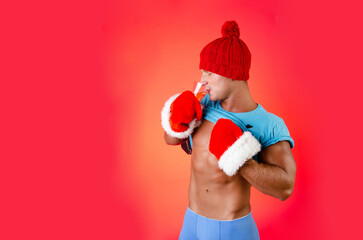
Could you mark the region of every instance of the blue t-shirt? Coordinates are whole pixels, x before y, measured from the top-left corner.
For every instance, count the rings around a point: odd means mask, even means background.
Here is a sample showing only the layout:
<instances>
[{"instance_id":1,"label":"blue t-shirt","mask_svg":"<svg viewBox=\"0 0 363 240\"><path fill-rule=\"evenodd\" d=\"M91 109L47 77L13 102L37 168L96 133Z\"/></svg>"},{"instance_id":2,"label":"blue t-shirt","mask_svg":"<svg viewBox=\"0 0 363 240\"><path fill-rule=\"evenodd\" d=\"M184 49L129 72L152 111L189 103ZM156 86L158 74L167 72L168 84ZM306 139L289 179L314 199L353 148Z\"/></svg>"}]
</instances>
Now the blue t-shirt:
<instances>
[{"instance_id":1,"label":"blue t-shirt","mask_svg":"<svg viewBox=\"0 0 363 240\"><path fill-rule=\"evenodd\" d=\"M294 142L289 133L288 129L283 120L283 119L267 111L259 104L257 108L249 112L236 113L227 111L222 108L219 101L211 101L209 98L209 93L202 99L201 104L204 106L203 111L203 119L216 123L220 118L226 118L231 120L237 125L244 131L250 131L252 134L261 144L262 149L280 141L285 140L289 142L292 149L294 146ZM258 154L253 158L258 161ZM192 148L192 138L190 135L190 142Z\"/></svg>"}]
</instances>

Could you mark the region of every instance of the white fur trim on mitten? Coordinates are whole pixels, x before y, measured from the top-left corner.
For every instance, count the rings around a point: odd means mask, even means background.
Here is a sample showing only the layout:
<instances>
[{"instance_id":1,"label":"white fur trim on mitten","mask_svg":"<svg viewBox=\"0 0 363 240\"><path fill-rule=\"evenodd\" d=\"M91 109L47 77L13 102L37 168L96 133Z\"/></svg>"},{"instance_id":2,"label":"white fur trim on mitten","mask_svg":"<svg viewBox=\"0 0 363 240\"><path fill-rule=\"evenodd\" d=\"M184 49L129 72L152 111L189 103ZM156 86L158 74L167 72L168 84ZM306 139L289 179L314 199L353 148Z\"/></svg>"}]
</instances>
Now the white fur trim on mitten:
<instances>
[{"instance_id":1,"label":"white fur trim on mitten","mask_svg":"<svg viewBox=\"0 0 363 240\"><path fill-rule=\"evenodd\" d=\"M218 164L220 169L221 169L229 176L233 176L237 171L247 160L251 158L261 150L261 145L255 137L250 133L252 132L245 131L242 136L235 141L232 146L227 149L220 158Z\"/></svg>"},{"instance_id":2,"label":"white fur trim on mitten","mask_svg":"<svg viewBox=\"0 0 363 240\"><path fill-rule=\"evenodd\" d=\"M178 93L170 98L166 101L161 113L161 123L163 128L168 135L181 139L187 138L193 131L196 127L199 127L202 121L202 120L197 121L197 118L195 118L189 123L189 127L186 131L182 132L176 132L171 129L170 122L169 123L170 115L170 111L172 102L182 93Z\"/></svg>"}]
</instances>

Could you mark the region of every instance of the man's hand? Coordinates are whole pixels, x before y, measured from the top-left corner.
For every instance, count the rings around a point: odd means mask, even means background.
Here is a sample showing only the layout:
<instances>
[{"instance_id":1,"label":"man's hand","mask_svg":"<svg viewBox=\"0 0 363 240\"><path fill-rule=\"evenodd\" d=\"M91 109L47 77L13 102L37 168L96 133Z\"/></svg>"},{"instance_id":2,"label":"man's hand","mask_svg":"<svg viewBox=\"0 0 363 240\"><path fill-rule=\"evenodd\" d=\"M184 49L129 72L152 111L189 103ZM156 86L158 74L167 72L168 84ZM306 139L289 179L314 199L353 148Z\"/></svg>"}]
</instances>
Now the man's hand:
<instances>
[{"instance_id":1,"label":"man's hand","mask_svg":"<svg viewBox=\"0 0 363 240\"><path fill-rule=\"evenodd\" d=\"M201 124L202 114L202 107L200 103L191 91L184 91L183 93L172 96L165 104L162 111L162 126L167 134L173 137L181 139L185 139L192 133L194 129Z\"/></svg>"},{"instance_id":2,"label":"man's hand","mask_svg":"<svg viewBox=\"0 0 363 240\"><path fill-rule=\"evenodd\" d=\"M220 169L221 169L229 176L233 176L237 171L247 160L251 158L260 151L261 147L260 143L257 140L251 133L247 131L243 132L239 127L230 120L221 118L217 122L213 128L211 135L209 146L210 152L219 160L218 164Z\"/></svg>"},{"instance_id":3,"label":"man's hand","mask_svg":"<svg viewBox=\"0 0 363 240\"><path fill-rule=\"evenodd\" d=\"M196 117L199 121L202 117L202 109L200 103L191 91L185 91L181 94L172 102L170 110L171 115L170 116L170 122L172 130L179 132L185 132L189 127L189 123Z\"/></svg>"}]
</instances>

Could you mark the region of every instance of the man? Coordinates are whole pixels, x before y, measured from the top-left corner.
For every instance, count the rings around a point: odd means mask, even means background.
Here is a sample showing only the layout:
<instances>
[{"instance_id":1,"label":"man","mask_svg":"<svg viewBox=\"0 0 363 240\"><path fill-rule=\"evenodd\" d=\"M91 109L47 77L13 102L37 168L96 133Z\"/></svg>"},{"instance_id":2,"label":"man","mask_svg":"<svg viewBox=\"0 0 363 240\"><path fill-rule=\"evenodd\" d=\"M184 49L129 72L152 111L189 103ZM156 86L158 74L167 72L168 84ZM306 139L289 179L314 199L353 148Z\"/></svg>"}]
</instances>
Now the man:
<instances>
[{"instance_id":1,"label":"man","mask_svg":"<svg viewBox=\"0 0 363 240\"><path fill-rule=\"evenodd\" d=\"M268 112L259 104L252 99L248 86L249 72L251 55L246 45L239 37L239 27L235 21L227 21L222 27L222 37L215 40L206 45L201 52L200 68L202 72L202 78L201 82L205 87L208 94L199 102L191 91L187 91L173 96L166 102L162 112L162 125L165 131L165 142L170 145L175 145L188 143L191 149L191 174L189 190L189 204L185 213L183 226L179 236L179 240L208 239L259 239L258 229L251 214L250 197L250 189L252 185L260 191L283 201L291 195L294 187L296 167L291 151L294 143L284 122L280 117Z\"/></svg>"}]
</instances>

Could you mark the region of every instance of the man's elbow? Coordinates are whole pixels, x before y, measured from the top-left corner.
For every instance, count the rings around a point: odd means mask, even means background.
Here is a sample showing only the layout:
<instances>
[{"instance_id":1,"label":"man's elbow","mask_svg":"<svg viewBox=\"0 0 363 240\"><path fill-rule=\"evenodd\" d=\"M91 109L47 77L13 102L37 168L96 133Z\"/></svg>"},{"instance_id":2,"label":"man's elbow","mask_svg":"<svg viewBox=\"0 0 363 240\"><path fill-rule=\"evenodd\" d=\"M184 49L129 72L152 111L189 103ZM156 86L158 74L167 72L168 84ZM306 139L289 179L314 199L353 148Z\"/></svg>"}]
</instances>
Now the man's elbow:
<instances>
[{"instance_id":1,"label":"man's elbow","mask_svg":"<svg viewBox=\"0 0 363 240\"><path fill-rule=\"evenodd\" d=\"M288 188L282 191L279 197L278 198L279 200L284 201L286 200L292 195L293 191L293 187L289 187L291 188Z\"/></svg>"},{"instance_id":2,"label":"man's elbow","mask_svg":"<svg viewBox=\"0 0 363 240\"><path fill-rule=\"evenodd\" d=\"M286 179L285 186L280 193L280 196L278 198L282 201L284 201L288 199L292 194L294 189L295 181L295 170L293 176L292 174Z\"/></svg>"},{"instance_id":3,"label":"man's elbow","mask_svg":"<svg viewBox=\"0 0 363 240\"><path fill-rule=\"evenodd\" d=\"M284 201L289 198L292 194L292 193L294 190L295 181L291 181L291 183L284 189L280 192L280 196L277 198L280 199L282 201Z\"/></svg>"}]
</instances>

